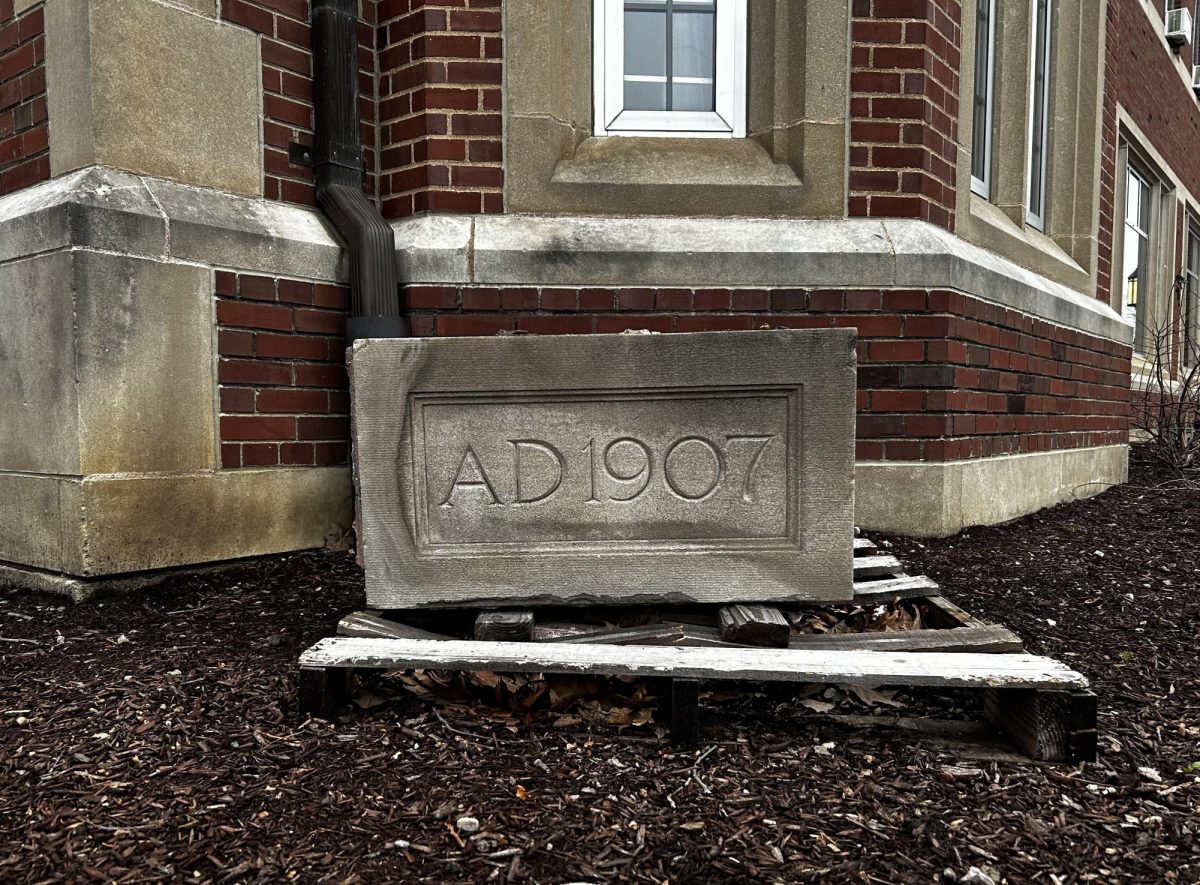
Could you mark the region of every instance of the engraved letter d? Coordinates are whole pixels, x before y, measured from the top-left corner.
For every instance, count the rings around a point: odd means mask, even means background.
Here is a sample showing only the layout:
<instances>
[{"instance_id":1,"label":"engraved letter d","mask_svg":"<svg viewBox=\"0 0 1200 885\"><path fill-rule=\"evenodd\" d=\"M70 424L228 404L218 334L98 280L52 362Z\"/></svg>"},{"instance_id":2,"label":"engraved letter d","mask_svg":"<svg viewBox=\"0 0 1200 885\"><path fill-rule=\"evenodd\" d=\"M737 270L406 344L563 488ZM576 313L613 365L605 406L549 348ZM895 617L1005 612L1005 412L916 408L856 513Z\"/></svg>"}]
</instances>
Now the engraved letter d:
<instances>
[{"instance_id":1,"label":"engraved letter d","mask_svg":"<svg viewBox=\"0 0 1200 885\"><path fill-rule=\"evenodd\" d=\"M561 487L565 466L563 455L551 445L545 441L530 439L508 440L514 447L514 470L516 489L516 498L514 504L528 504L537 503L548 499ZM527 497L523 482L523 450L538 452L553 459L557 471L555 477L546 490L539 494Z\"/></svg>"}]
</instances>

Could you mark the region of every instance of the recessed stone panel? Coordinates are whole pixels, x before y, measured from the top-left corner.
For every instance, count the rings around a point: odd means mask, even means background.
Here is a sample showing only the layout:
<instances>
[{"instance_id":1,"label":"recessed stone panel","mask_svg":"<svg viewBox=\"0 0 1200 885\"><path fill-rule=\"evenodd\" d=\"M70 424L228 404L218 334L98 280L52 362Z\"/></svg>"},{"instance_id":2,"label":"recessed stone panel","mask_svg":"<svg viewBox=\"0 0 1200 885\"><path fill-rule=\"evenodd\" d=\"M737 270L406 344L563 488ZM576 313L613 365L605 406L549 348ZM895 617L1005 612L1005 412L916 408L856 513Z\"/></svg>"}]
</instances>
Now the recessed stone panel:
<instances>
[{"instance_id":1,"label":"recessed stone panel","mask_svg":"<svg viewBox=\"0 0 1200 885\"><path fill-rule=\"evenodd\" d=\"M357 343L351 356L361 540L371 606L396 608L512 602L585 604L594 602L849 599L853 500L854 334L846 329L703 334L376 340Z\"/></svg>"}]
</instances>

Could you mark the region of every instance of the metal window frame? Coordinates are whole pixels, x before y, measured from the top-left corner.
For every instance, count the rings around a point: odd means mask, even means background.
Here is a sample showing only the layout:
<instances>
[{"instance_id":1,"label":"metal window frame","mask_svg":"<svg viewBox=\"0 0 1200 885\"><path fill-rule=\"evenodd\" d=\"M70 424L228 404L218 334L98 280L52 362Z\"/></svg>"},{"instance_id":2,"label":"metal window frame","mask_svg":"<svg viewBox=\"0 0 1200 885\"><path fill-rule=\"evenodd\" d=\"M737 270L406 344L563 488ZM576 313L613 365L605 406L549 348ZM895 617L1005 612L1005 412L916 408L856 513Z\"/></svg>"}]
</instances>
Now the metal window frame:
<instances>
[{"instance_id":1,"label":"metal window frame","mask_svg":"<svg viewBox=\"0 0 1200 885\"><path fill-rule=\"evenodd\" d=\"M986 72L985 123L983 129L983 177L977 177L972 168L971 181L971 191L985 199L991 199L992 158L994 127L996 20L997 0L987 0L989 8ZM980 49L977 43L975 49L975 71L979 66L978 61ZM979 149L972 138L972 167L976 153ZM974 94L978 89L978 83L973 86L972 105L974 114ZM974 134L974 120L972 128Z\"/></svg>"},{"instance_id":2,"label":"metal window frame","mask_svg":"<svg viewBox=\"0 0 1200 885\"><path fill-rule=\"evenodd\" d=\"M1026 224L1045 233L1047 196L1049 120L1050 89L1053 36L1054 0L1032 0L1033 17L1031 31L1032 46L1030 76L1030 114L1027 147L1027 162L1028 174L1026 186L1027 203L1026 212ZM1042 45L1037 45L1039 5L1045 3L1045 26ZM1040 60L1043 72L1040 98L1041 120L1034 119L1038 105L1035 93L1037 87L1037 71ZM1041 148L1038 169L1033 169L1035 136L1040 137ZM1036 175L1038 204L1034 205L1033 190Z\"/></svg>"},{"instance_id":3,"label":"metal window frame","mask_svg":"<svg viewBox=\"0 0 1200 885\"><path fill-rule=\"evenodd\" d=\"M1200 220L1189 211L1186 215L1186 234L1184 272L1185 282L1181 320L1183 327L1183 364L1189 366L1194 365L1200 357Z\"/></svg>"},{"instance_id":4,"label":"metal window frame","mask_svg":"<svg viewBox=\"0 0 1200 885\"><path fill-rule=\"evenodd\" d=\"M746 138L747 50L747 0L716 0L715 36L714 111L637 111L624 109L624 0L593 0L593 53L594 135L699 137L716 138Z\"/></svg>"}]
</instances>

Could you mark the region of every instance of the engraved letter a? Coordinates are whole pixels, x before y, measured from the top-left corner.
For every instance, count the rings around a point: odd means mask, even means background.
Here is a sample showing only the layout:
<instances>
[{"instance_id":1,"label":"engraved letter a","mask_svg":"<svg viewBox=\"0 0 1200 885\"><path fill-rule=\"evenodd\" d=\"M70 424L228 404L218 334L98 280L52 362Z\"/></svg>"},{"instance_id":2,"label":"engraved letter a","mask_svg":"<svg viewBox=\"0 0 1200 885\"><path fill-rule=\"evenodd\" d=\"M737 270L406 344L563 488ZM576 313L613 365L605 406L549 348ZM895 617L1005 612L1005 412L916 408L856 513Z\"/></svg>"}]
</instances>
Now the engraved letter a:
<instances>
[{"instance_id":1,"label":"engraved letter a","mask_svg":"<svg viewBox=\"0 0 1200 885\"><path fill-rule=\"evenodd\" d=\"M454 506L452 499L458 488L483 489L491 496L491 505L500 503L488 478L476 454L472 448L468 445L459 465L453 482L445 497L440 503L440 507L450 508Z\"/></svg>"}]
</instances>

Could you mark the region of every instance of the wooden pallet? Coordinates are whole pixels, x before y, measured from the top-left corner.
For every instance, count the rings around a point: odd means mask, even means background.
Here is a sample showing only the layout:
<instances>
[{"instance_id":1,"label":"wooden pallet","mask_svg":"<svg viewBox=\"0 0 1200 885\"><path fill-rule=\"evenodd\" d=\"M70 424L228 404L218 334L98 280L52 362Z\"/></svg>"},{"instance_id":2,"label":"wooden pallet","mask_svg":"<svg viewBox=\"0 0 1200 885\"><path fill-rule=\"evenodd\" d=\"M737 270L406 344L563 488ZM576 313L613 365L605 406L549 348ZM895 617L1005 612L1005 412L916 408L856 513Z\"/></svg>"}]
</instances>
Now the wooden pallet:
<instances>
[{"instance_id":1,"label":"wooden pallet","mask_svg":"<svg viewBox=\"0 0 1200 885\"><path fill-rule=\"evenodd\" d=\"M735 605L717 608L663 609L660 623L612 629L569 621L538 622L533 611L479 613L472 641L405 623L397 615L359 611L341 619L337 637L320 641L301 656L300 706L307 713L328 717L346 700L351 670L416 668L641 676L659 680L674 740L691 744L698 738L698 686L701 679L772 681L877 686L937 686L984 689L986 715L1034 759L1071 762L1095 759L1097 706L1084 677L1052 659L1025 654L1020 638L1004 627L982 622L940 595L938 585L925 576L909 576L897 558L879 552L869 539L854 539L854 604L874 605L903 599L918 607L928 628L885 632L780 635L781 613L771 606Z\"/></svg>"}]
</instances>

